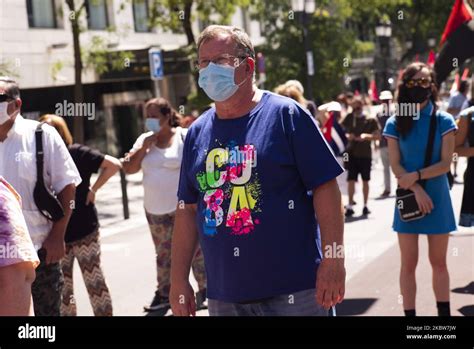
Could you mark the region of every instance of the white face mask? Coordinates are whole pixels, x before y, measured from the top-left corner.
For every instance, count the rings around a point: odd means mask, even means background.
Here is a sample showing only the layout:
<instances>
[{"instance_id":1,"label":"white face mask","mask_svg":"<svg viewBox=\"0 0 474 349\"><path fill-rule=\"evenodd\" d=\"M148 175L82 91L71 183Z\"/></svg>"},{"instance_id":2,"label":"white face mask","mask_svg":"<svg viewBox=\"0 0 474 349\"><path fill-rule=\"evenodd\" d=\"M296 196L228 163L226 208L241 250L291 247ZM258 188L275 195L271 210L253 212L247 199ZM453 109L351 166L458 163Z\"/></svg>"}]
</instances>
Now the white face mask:
<instances>
[{"instance_id":1,"label":"white face mask","mask_svg":"<svg viewBox=\"0 0 474 349\"><path fill-rule=\"evenodd\" d=\"M0 125L2 125L9 120L10 120L10 116L7 111L9 103L7 102L4 102L0 103Z\"/></svg>"}]
</instances>

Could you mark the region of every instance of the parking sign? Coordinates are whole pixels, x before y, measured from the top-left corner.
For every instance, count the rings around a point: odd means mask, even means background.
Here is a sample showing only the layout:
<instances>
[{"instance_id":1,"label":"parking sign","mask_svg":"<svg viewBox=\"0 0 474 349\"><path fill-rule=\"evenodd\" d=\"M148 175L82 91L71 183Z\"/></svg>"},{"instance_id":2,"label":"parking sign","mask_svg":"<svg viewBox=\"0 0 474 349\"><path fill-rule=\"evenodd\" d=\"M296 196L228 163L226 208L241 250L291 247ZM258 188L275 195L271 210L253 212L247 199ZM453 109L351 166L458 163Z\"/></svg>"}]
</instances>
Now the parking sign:
<instances>
[{"instance_id":1,"label":"parking sign","mask_svg":"<svg viewBox=\"0 0 474 349\"><path fill-rule=\"evenodd\" d=\"M163 79L164 72L163 71L163 66L162 51L159 49L153 48L149 50L150 75L152 80L159 80Z\"/></svg>"}]
</instances>

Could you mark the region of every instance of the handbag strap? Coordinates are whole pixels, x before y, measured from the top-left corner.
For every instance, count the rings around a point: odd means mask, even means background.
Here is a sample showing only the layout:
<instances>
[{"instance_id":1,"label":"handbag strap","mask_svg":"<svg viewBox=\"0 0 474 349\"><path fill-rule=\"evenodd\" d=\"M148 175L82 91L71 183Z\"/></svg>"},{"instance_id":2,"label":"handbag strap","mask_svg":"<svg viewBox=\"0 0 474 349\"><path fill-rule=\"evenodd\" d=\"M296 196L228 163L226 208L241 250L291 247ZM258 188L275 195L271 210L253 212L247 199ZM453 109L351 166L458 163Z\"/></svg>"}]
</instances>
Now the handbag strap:
<instances>
[{"instance_id":1,"label":"handbag strap","mask_svg":"<svg viewBox=\"0 0 474 349\"><path fill-rule=\"evenodd\" d=\"M433 105L433 110L430 119L430 124L428 140L426 149L425 156L424 168L429 167L431 164L433 152L435 133L437 126L437 110L435 105ZM421 179L420 184L424 187L426 180L422 180Z\"/></svg>"},{"instance_id":2,"label":"handbag strap","mask_svg":"<svg viewBox=\"0 0 474 349\"><path fill-rule=\"evenodd\" d=\"M43 184L44 184L43 173L44 154L43 149L43 145L42 138L43 132L42 125L45 123L41 122L37 127L35 131L36 149L36 156L37 178L37 182Z\"/></svg>"}]
</instances>

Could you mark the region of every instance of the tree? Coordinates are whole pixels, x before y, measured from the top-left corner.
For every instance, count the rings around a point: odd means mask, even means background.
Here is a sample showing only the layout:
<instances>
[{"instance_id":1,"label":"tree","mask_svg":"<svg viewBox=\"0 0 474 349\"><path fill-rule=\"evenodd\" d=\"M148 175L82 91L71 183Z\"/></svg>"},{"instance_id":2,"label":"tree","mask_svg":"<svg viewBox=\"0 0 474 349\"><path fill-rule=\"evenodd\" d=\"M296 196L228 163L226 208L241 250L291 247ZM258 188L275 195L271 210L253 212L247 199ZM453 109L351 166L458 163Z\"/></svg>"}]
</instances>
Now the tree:
<instances>
[{"instance_id":1,"label":"tree","mask_svg":"<svg viewBox=\"0 0 474 349\"><path fill-rule=\"evenodd\" d=\"M344 1L334 0L330 9L328 1L318 1L316 11L310 15L308 22L308 33L310 40L310 47L313 52L314 60L315 74L312 79L315 100L320 101L330 99L343 89L343 77L349 68L350 56L351 49L354 45L354 37L351 32L345 29L343 24L345 17L343 11L344 7L338 6ZM267 85L272 89L278 85L290 79L297 79L304 83L307 69L306 64L306 57L303 46L302 26L299 13L295 13L291 7L289 1L281 0L263 0L255 1L253 17L263 23L264 33L267 42L259 49L265 54Z\"/></svg>"},{"instance_id":2,"label":"tree","mask_svg":"<svg viewBox=\"0 0 474 349\"><path fill-rule=\"evenodd\" d=\"M455 0L352 0L350 2L351 16L354 22L363 23L365 27L369 29L374 27L383 16L391 20L393 28L393 37L404 52L402 56L401 61L411 60L416 54L425 52L429 50L428 39L433 38L438 42L441 37L445 25ZM405 43L411 42L412 46L409 49Z\"/></svg>"},{"instance_id":3,"label":"tree","mask_svg":"<svg viewBox=\"0 0 474 349\"><path fill-rule=\"evenodd\" d=\"M70 12L68 17L71 23L73 40L75 81L74 88L74 104L83 103L84 99L82 84L82 74L83 68L80 43L80 28L79 19L85 7L85 1L81 1L80 5L76 5L77 0L65 0ZM77 143L84 143L84 130L83 120L76 116L73 120L73 136Z\"/></svg>"},{"instance_id":4,"label":"tree","mask_svg":"<svg viewBox=\"0 0 474 349\"><path fill-rule=\"evenodd\" d=\"M371 55L374 49L375 27L381 19L390 19L393 27L393 38L398 47L404 52L402 59L410 59L416 54L427 50L428 38L440 38L454 1L440 0L316 0L316 11L310 18L308 29L314 56L315 75L312 80L315 99L321 101L331 99L344 88L343 78L349 69L353 58ZM288 79L298 79L304 83L306 74L306 60L303 46L301 26L298 19L298 14L293 12L290 0L252 0L253 16L263 24L266 43L259 49L265 54L267 80L266 85L272 88ZM406 50L406 41L413 41L412 49Z\"/></svg>"},{"instance_id":5,"label":"tree","mask_svg":"<svg viewBox=\"0 0 474 349\"><path fill-rule=\"evenodd\" d=\"M248 7L250 0L215 0L211 1L207 0L152 0L150 12L149 23L152 28L158 27L176 33L185 34L187 39L187 45L184 49L192 63L197 59L196 40L196 36L192 29L192 24L197 18L206 25L215 24L229 24L231 17L235 12L238 7ZM196 88L196 93L192 93L188 98L188 104L191 108L195 108L199 109L212 101L197 87L198 77L198 72L194 71L193 75Z\"/></svg>"},{"instance_id":6,"label":"tree","mask_svg":"<svg viewBox=\"0 0 474 349\"><path fill-rule=\"evenodd\" d=\"M119 70L127 68L124 62L132 56L130 52L109 53L107 49L107 42L103 37L93 36L89 50L84 49L81 45L80 38L80 34L86 29L81 27L81 17L84 14L87 0L69 0L64 0L69 10L68 18L71 24L73 41L74 67L75 74L74 81L74 103L79 104L84 103L84 98L82 82L82 73L84 69L84 61L90 67L94 68L99 74L105 72L110 69ZM84 120L79 117L74 117L73 122L73 135L76 142L80 143L84 143ZM56 62L55 66L61 66L61 62ZM97 3L101 0L88 0ZM116 28L108 28L109 31L114 31ZM119 9L123 9L123 1Z\"/></svg>"}]
</instances>

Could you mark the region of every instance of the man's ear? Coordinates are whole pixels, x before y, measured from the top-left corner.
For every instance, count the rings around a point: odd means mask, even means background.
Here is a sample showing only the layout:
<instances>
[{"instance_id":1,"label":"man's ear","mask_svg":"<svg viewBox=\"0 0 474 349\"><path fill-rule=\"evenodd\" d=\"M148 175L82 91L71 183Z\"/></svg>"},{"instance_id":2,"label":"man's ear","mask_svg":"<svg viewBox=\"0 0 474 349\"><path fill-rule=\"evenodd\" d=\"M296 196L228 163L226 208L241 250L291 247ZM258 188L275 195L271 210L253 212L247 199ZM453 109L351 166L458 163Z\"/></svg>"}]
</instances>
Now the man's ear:
<instances>
[{"instance_id":1,"label":"man's ear","mask_svg":"<svg viewBox=\"0 0 474 349\"><path fill-rule=\"evenodd\" d=\"M248 63L246 67L246 72L251 72L249 73L253 74L255 70L255 61L252 57L248 57L247 60Z\"/></svg>"},{"instance_id":2,"label":"man's ear","mask_svg":"<svg viewBox=\"0 0 474 349\"><path fill-rule=\"evenodd\" d=\"M16 109L21 109L22 104L22 100L20 98L16 98L18 99L15 99L15 103Z\"/></svg>"}]
</instances>

